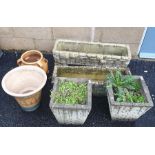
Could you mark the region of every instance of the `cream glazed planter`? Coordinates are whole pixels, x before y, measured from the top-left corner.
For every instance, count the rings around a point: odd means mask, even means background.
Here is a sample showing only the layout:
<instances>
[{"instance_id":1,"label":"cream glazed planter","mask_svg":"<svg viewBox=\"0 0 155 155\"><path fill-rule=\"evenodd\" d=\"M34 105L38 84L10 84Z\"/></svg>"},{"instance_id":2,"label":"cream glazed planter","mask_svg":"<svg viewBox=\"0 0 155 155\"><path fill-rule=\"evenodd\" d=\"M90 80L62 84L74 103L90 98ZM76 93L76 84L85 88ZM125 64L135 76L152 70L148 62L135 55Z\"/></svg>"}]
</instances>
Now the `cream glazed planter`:
<instances>
[{"instance_id":1,"label":"cream glazed planter","mask_svg":"<svg viewBox=\"0 0 155 155\"><path fill-rule=\"evenodd\" d=\"M32 111L36 110L39 106L40 101L41 97L41 93L42 89L46 83L47 79L46 73L41 69L39 67L33 66L29 65L31 66L23 66L17 67L10 71L3 77L2 82L2 87L6 93L14 97L20 106L24 111Z\"/></svg>"},{"instance_id":2,"label":"cream glazed planter","mask_svg":"<svg viewBox=\"0 0 155 155\"><path fill-rule=\"evenodd\" d=\"M72 64L76 65L95 66L100 66L106 68L126 68L129 63L131 59L131 54L130 49L128 45L120 44L105 43L97 42L76 41L70 40L57 40L54 46L53 53L54 58L57 65L67 65Z\"/></svg>"},{"instance_id":3,"label":"cream glazed planter","mask_svg":"<svg viewBox=\"0 0 155 155\"><path fill-rule=\"evenodd\" d=\"M135 80L139 81L141 85L141 91L145 98L145 103L137 103L119 102L115 101L114 97L114 93L112 88L111 87L107 87L107 94L109 105L109 107L112 121L113 120L129 120L133 121L137 119L144 114L150 109L154 106L153 103L152 99L150 95L149 90L142 76L133 76Z\"/></svg>"}]
</instances>

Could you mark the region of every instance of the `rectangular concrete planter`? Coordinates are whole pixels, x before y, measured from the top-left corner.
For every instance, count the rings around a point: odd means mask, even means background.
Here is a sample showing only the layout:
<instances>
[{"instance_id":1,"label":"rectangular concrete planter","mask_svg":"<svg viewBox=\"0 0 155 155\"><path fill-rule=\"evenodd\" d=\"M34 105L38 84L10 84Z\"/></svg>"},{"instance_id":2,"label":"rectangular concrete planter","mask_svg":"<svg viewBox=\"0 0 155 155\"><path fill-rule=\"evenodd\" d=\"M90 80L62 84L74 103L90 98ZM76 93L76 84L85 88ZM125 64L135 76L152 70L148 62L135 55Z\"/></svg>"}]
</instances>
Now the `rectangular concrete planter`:
<instances>
[{"instance_id":1,"label":"rectangular concrete planter","mask_svg":"<svg viewBox=\"0 0 155 155\"><path fill-rule=\"evenodd\" d=\"M142 93L145 97L146 103L129 103L119 102L115 101L114 96L113 89L111 87L107 87L107 94L109 105L110 112L112 120L135 120L137 119L144 114L151 108L153 107L153 103L150 95L149 90L142 76L134 76L134 79L138 80L141 84L142 88L141 91Z\"/></svg>"},{"instance_id":2,"label":"rectangular concrete planter","mask_svg":"<svg viewBox=\"0 0 155 155\"><path fill-rule=\"evenodd\" d=\"M106 96L106 76L110 73L110 69L111 70L113 71L117 69L113 68L109 69L99 67L85 66L55 66L54 68L52 81L54 84L55 78L59 77L63 77L70 78L68 77L75 78L83 78L90 79L92 83L92 92L94 96ZM123 69L120 69L124 75L131 74L129 68L125 68L127 69L121 68Z\"/></svg>"},{"instance_id":3,"label":"rectangular concrete planter","mask_svg":"<svg viewBox=\"0 0 155 155\"><path fill-rule=\"evenodd\" d=\"M122 44L114 44L108 43L92 42L78 41L64 40L57 40L54 46L53 53L54 58L57 65L61 64L63 65L67 65L72 64L76 65L95 66L99 66L107 68L117 68L115 67L125 68L129 64L131 57L131 53L129 47L129 46Z\"/></svg>"},{"instance_id":4,"label":"rectangular concrete planter","mask_svg":"<svg viewBox=\"0 0 155 155\"><path fill-rule=\"evenodd\" d=\"M52 97L50 103L50 108L54 115L57 121L61 124L83 124L86 120L91 110L92 106L92 84L90 80L83 79L77 78L79 79L71 78L56 78L54 84L53 88L53 92L54 92L58 89L58 85L59 81L64 81L64 80L77 82L80 83L87 83L87 88L88 93L86 101L86 104L81 104L83 105L77 104L73 105L61 104L54 103L54 101Z\"/></svg>"}]
</instances>

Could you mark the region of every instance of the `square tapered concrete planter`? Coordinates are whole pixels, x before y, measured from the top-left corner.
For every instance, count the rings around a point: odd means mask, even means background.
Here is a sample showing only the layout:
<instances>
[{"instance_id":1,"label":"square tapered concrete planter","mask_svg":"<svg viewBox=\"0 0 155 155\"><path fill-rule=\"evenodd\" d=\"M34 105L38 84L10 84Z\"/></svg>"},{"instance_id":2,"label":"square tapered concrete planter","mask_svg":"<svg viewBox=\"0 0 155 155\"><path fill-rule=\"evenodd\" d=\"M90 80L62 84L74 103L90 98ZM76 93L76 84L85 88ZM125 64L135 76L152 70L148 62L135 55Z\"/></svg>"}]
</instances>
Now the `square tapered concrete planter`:
<instances>
[{"instance_id":1,"label":"square tapered concrete planter","mask_svg":"<svg viewBox=\"0 0 155 155\"><path fill-rule=\"evenodd\" d=\"M134 76L135 80L139 81L141 84L141 91L145 98L146 103L129 103L119 102L115 101L114 97L114 93L112 88L111 87L107 87L107 94L109 105L110 112L112 120L135 120L137 119L144 114L151 108L153 107L153 103L150 95L149 90L142 76Z\"/></svg>"},{"instance_id":2,"label":"square tapered concrete planter","mask_svg":"<svg viewBox=\"0 0 155 155\"><path fill-rule=\"evenodd\" d=\"M54 83L53 90L51 91L55 92L58 88L59 82L62 81L72 81L80 83L87 83L87 94L86 103L84 104L66 105L68 104L59 104L54 102L53 98L51 98L50 104L50 108L54 115L57 121L61 124L83 124L86 120L91 110L92 106L92 85L91 81L86 79L82 79L78 78L79 79L73 78L56 78Z\"/></svg>"},{"instance_id":3,"label":"square tapered concrete planter","mask_svg":"<svg viewBox=\"0 0 155 155\"><path fill-rule=\"evenodd\" d=\"M108 43L92 42L78 41L66 40L57 40L54 46L53 53L54 58L57 65L61 64L62 65L68 65L72 64L76 65L95 66L100 66L106 68L125 68L129 64L131 57L131 53L129 47L129 46L122 44L114 44Z\"/></svg>"}]
</instances>

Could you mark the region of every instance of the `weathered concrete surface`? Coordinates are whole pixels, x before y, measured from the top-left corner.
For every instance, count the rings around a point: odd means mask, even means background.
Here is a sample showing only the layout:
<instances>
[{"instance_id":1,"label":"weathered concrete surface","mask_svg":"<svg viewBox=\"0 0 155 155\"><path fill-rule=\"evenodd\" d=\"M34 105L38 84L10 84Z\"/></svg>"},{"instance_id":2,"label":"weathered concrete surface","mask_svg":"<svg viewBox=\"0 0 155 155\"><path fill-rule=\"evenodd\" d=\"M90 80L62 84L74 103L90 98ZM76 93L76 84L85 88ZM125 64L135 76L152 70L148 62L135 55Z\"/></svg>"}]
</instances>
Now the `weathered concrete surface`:
<instances>
[{"instance_id":1,"label":"weathered concrete surface","mask_svg":"<svg viewBox=\"0 0 155 155\"><path fill-rule=\"evenodd\" d=\"M149 90L145 82L143 77L141 76L134 76L134 79L139 80L141 84L142 88L142 92L145 97L146 101L145 103L136 103L120 102L116 102L114 98L114 96L113 89L111 87L107 87L107 94L109 106L110 113L111 115L111 119L114 120L135 120L142 116L144 114L150 109L154 106L150 94Z\"/></svg>"},{"instance_id":2,"label":"weathered concrete surface","mask_svg":"<svg viewBox=\"0 0 155 155\"><path fill-rule=\"evenodd\" d=\"M82 82L86 82L88 83L87 88L88 88L87 91L88 94L87 95L86 103L81 105L79 104L72 105L62 104L55 103L53 98L51 98L50 103L50 108L58 122L61 124L83 124L86 120L91 110L92 106L92 84L90 80L89 81L85 79L69 78L56 78L54 82L53 91L54 93L58 88L58 83L60 79L60 81L67 80L77 82L84 83Z\"/></svg>"},{"instance_id":3,"label":"weathered concrete surface","mask_svg":"<svg viewBox=\"0 0 155 155\"><path fill-rule=\"evenodd\" d=\"M106 68L112 68L117 67L122 68L127 67L131 59L131 54L130 49L127 45L121 44L98 43L94 42L78 41L76 41L60 39L58 40L57 40L53 49L53 54L55 61L56 62L54 63L67 65L71 64L91 66L100 66Z\"/></svg>"}]
</instances>

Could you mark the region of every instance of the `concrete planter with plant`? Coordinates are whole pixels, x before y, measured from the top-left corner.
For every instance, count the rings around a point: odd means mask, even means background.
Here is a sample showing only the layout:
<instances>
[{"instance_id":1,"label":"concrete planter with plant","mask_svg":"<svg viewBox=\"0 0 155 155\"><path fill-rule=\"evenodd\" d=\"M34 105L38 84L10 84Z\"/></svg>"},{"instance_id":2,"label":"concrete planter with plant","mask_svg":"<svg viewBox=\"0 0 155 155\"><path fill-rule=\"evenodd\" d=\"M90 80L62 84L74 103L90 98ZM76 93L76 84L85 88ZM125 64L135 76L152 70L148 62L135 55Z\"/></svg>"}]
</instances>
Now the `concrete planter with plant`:
<instances>
[{"instance_id":1,"label":"concrete planter with plant","mask_svg":"<svg viewBox=\"0 0 155 155\"><path fill-rule=\"evenodd\" d=\"M111 72L111 73L108 78L107 85L107 93L109 105L110 112L112 120L135 120L137 119L145 113L151 108L153 107L153 103L150 95L149 90L142 76L135 76L129 75L123 76L120 71L117 71L115 74Z\"/></svg>"},{"instance_id":2,"label":"concrete planter with plant","mask_svg":"<svg viewBox=\"0 0 155 155\"><path fill-rule=\"evenodd\" d=\"M51 92L51 96L50 107L55 117L59 123L64 124L83 124L87 118L91 110L92 104L92 85L90 80L77 78L56 78L54 84L53 89Z\"/></svg>"}]
</instances>

